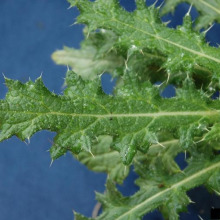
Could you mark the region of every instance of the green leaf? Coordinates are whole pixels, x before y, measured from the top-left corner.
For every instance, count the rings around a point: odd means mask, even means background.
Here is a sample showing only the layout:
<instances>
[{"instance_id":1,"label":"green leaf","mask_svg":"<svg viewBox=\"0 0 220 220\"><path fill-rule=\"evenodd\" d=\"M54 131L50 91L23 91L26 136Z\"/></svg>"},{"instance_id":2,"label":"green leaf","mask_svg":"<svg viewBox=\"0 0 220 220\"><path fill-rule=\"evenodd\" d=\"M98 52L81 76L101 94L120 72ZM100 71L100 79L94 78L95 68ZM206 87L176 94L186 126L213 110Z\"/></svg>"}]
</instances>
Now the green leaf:
<instances>
[{"instance_id":1,"label":"green leaf","mask_svg":"<svg viewBox=\"0 0 220 220\"><path fill-rule=\"evenodd\" d=\"M206 184L206 187L209 189L213 192L214 191L219 197L220 195L220 175L218 174L220 174L217 170L216 172L213 172L213 173L208 180Z\"/></svg>"},{"instance_id":2,"label":"green leaf","mask_svg":"<svg viewBox=\"0 0 220 220\"><path fill-rule=\"evenodd\" d=\"M101 28L113 31L118 37L117 47L122 47L129 51L133 48L141 53L145 48L153 53L156 52L167 58L162 65L167 71L168 77L179 72L188 76L195 70L195 66L209 70L212 74L212 78L217 82L219 78L220 66L220 50L217 48L211 47L204 41L204 35L194 31L192 27L191 17L187 14L184 19L184 24L178 27L177 30L166 27L166 25L162 23L159 17L159 8L154 8L154 6L147 7L145 4L140 4L134 12L128 12L120 6L117 0L112 0L108 1L102 0L97 0L93 2L86 0L69 1L73 6L77 6L81 13L77 20L80 23L87 24L90 31Z\"/></svg>"},{"instance_id":3,"label":"green leaf","mask_svg":"<svg viewBox=\"0 0 220 220\"><path fill-rule=\"evenodd\" d=\"M5 100L1 100L0 105L0 116L1 126L0 141L7 139L14 135L18 136L22 140L28 139L36 132L42 130L48 130L57 132L51 152L52 159L55 159L66 153L68 150L75 154L85 151L92 154L92 147L99 135L109 135L113 137L112 148L120 152L120 156L124 164L129 165L137 151L148 152L150 145L159 143L158 133L166 131L188 141L195 136L202 137L207 131L206 127L219 123L220 100L210 100L202 91L195 90L191 84L185 83L187 85L181 89L177 90L177 97L170 99L164 99L159 96L160 91L158 87L152 85L148 82L141 82L130 77L128 73L124 78L124 86L118 87L113 97L102 93L100 80L86 81L83 80L73 72L69 71L66 78L67 86L64 95L56 95L47 90L43 84L41 78L37 79L35 83L30 81L25 84L12 80L6 79L6 84L9 90ZM184 136L181 131L186 130L192 126L194 128L189 136Z\"/></svg>"},{"instance_id":4,"label":"green leaf","mask_svg":"<svg viewBox=\"0 0 220 220\"><path fill-rule=\"evenodd\" d=\"M210 140L214 140L219 141L220 137L220 124L218 123L216 123L216 124L212 126L209 132L204 136L203 140L210 141Z\"/></svg>"},{"instance_id":5,"label":"green leaf","mask_svg":"<svg viewBox=\"0 0 220 220\"><path fill-rule=\"evenodd\" d=\"M52 59L58 64L67 65L71 67L74 71L85 79L93 79L97 77L95 76L104 72L114 72L116 68L121 67L124 63L122 56L116 54L116 51L112 50L116 37L113 32L104 30L99 31L101 32L90 33L87 37L85 41L81 44L81 49L79 50L66 47L62 50L58 50L52 54ZM88 35L88 32L85 28L84 33L86 35Z\"/></svg>"},{"instance_id":6,"label":"green leaf","mask_svg":"<svg viewBox=\"0 0 220 220\"><path fill-rule=\"evenodd\" d=\"M200 15L196 21L196 29L199 30L202 28L207 28L207 27L215 22L220 22L220 1L218 0L165 0L165 4L163 8L162 9L162 15L166 14L170 12L174 12L175 8L181 3L184 2L188 3L196 8L200 14Z\"/></svg>"},{"instance_id":7,"label":"green leaf","mask_svg":"<svg viewBox=\"0 0 220 220\"><path fill-rule=\"evenodd\" d=\"M104 172L108 174L108 178L116 182L121 184L123 181L127 176L129 172L129 167L125 167L121 162L120 155L117 151L112 151L110 147L113 141L111 136L99 136L97 140L97 144L93 144L92 149L92 154L87 152L83 152L79 153L76 157L80 162L84 164L90 169L96 172Z\"/></svg>"},{"instance_id":8,"label":"green leaf","mask_svg":"<svg viewBox=\"0 0 220 220\"><path fill-rule=\"evenodd\" d=\"M177 164L174 159L182 150L178 139L168 139L167 141L163 141L159 144L155 144L150 147L148 152L146 154L138 153L136 157L134 159L134 163L136 168L136 172L142 177L146 177L147 174L146 171L148 169L154 170L156 176L161 175L161 173L166 174L174 174L180 172L181 172L181 170ZM161 181L160 177L159 179L159 183ZM166 135L164 134L164 136L168 136Z\"/></svg>"},{"instance_id":9,"label":"green leaf","mask_svg":"<svg viewBox=\"0 0 220 220\"><path fill-rule=\"evenodd\" d=\"M179 215L178 213L187 211L187 206L190 202L191 201L185 192L181 188L179 189L173 190L172 194L171 194L169 199L164 203L166 204L162 206L160 210L162 213L165 219L174 220L179 220Z\"/></svg>"},{"instance_id":10,"label":"green leaf","mask_svg":"<svg viewBox=\"0 0 220 220\"><path fill-rule=\"evenodd\" d=\"M97 144L93 144L92 149L93 154L86 152L82 152L75 156L80 162L84 164L90 169L96 172L104 172L108 174L108 178L117 183L122 184L124 179L126 178L129 172L129 166L124 166L121 162L120 155L117 151L113 151L110 147L113 141L111 136L99 136L97 140ZM141 169L139 166L139 171L142 170L145 174L145 168L149 168L149 163L146 163L146 167L143 165L143 161L151 161L151 167L156 166L154 167L163 167L167 173L176 173L181 171L179 167L174 160L177 154L183 151L179 144L177 139L171 139L167 141L163 141L160 143L151 145L147 154L138 153L134 160L137 167L137 163L141 161ZM163 135L167 138L168 135Z\"/></svg>"},{"instance_id":11,"label":"green leaf","mask_svg":"<svg viewBox=\"0 0 220 220\"><path fill-rule=\"evenodd\" d=\"M96 78L96 75L100 75L101 73L106 72L110 73L114 77L122 76L124 73L124 67L135 73L143 80L149 79L153 82L162 81L166 80L167 76L165 72L161 70L159 65L164 61L164 57L163 57L158 54L152 54L145 50L141 53L138 51L135 52L134 49L127 51L120 47L116 48L116 42L118 41L118 37L113 32L102 29L97 32L92 32L88 34L87 28L84 29L85 40L82 43L80 49L75 49L66 47L62 50L58 50L52 54L52 58L57 64L70 66L74 71L84 79L92 79Z\"/></svg>"},{"instance_id":12,"label":"green leaf","mask_svg":"<svg viewBox=\"0 0 220 220\"><path fill-rule=\"evenodd\" d=\"M166 219L175 220L179 218L179 213L186 210L187 206L191 201L187 195L187 191L203 184L212 192L220 195L220 157L219 153L220 113L220 100L214 100L210 98L218 85L220 77L220 54L219 49L211 47L205 42L205 33L196 32L192 27L192 22L188 12L184 19L183 25L175 29L171 29L161 22L159 15L159 8L147 7L145 0L136 0L137 8L134 12L128 12L121 7L118 0L69 0L72 6L77 6L81 13L77 21L88 25L84 32L86 39L82 44L80 50L66 48L53 54L53 58L57 63L71 66L77 73L68 70L65 82L67 87L62 95L57 95L49 91L44 85L40 77L34 82L30 81L25 84L5 78L6 84L9 90L4 101L0 99L0 141L7 139L14 135L22 140L29 139L36 131L47 130L56 132L53 145L50 150L51 156L53 160L69 151L80 161L96 172L104 172L108 173L107 188L105 195L97 193L97 198L103 206L103 213L95 219L102 220L115 220L140 219L146 214L156 209L160 210ZM116 188L116 183L122 183L129 173L130 165L134 166L135 171L140 177L135 181L140 190L132 196L124 197ZM113 95L105 95L101 87L101 74L106 71L121 77ZM152 84L159 81L173 82L177 87L175 97L168 99L161 97L162 88L168 83L158 86ZM185 151L187 167L182 171L175 160L176 156ZM93 220L74 212L76 220ZM202 0L197 2L209 5ZM203 19L205 13L200 11ZM199 24L206 25L205 21Z\"/></svg>"},{"instance_id":13,"label":"green leaf","mask_svg":"<svg viewBox=\"0 0 220 220\"><path fill-rule=\"evenodd\" d=\"M77 220L92 220L92 218L88 218L83 216L78 213L74 212L74 219Z\"/></svg>"},{"instance_id":14,"label":"green leaf","mask_svg":"<svg viewBox=\"0 0 220 220\"><path fill-rule=\"evenodd\" d=\"M159 184L153 184L147 179L139 179L137 183L140 187L140 190L132 196L128 197L123 197L116 189L113 183L110 180L107 184L107 192L102 195L97 193L97 198L103 205L103 213L95 219L102 220L113 220L141 219L144 215L158 208L163 212L164 216L170 219L175 220L179 219L178 212L185 210L187 206L191 201L186 194L187 191L199 185L206 184L209 179L215 186L216 178L211 179L213 172L217 172L219 177L220 171L220 158L218 157L211 161L203 158L193 159L188 166L182 173L178 173L174 175L167 175L160 178L164 180L163 185ZM156 177L152 176L150 178L154 179Z\"/></svg>"},{"instance_id":15,"label":"green leaf","mask_svg":"<svg viewBox=\"0 0 220 220\"><path fill-rule=\"evenodd\" d=\"M149 80L153 83L160 81L162 82L167 80L167 74L164 68L161 67L167 58L156 51L150 51L145 48L141 52L134 47L127 49L117 44L120 38L111 31L102 29L98 31L88 33L88 29L86 27L84 30L85 39L82 43L80 49L75 49L66 47L62 50L58 50L52 54L52 58L57 64L70 66L79 75L84 79L92 79L104 72L108 72L114 77L121 77L124 73L124 69L136 74L140 80ZM216 84L210 84L210 79L212 74L209 70L196 65L194 65L193 78L197 87L205 89L208 87L208 92L211 87L216 88ZM172 74L169 79L169 82L176 85L182 85L182 82L185 78L185 73L180 74L179 69L176 74Z\"/></svg>"},{"instance_id":16,"label":"green leaf","mask_svg":"<svg viewBox=\"0 0 220 220\"><path fill-rule=\"evenodd\" d=\"M215 124L211 127L206 130L208 131L200 141L204 141L210 143L211 146L212 144L213 149L218 150L220 150L219 139L220 141L220 124L218 123Z\"/></svg>"}]
</instances>

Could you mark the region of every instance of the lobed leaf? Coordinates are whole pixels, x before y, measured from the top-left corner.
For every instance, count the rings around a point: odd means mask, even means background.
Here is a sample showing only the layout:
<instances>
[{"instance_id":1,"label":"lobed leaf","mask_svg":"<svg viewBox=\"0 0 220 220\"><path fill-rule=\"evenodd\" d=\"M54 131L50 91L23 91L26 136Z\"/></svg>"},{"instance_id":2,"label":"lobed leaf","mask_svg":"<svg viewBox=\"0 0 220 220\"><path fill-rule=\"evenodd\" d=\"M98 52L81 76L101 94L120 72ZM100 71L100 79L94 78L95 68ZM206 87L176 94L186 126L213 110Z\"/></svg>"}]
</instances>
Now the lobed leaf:
<instances>
[{"instance_id":1,"label":"lobed leaf","mask_svg":"<svg viewBox=\"0 0 220 220\"><path fill-rule=\"evenodd\" d=\"M103 29L112 30L118 37L117 47L125 48L129 53L133 53L137 51L141 53L145 50L151 51L152 53L156 52L166 58L162 66L167 69L168 79L171 74L176 74L180 72L186 76L190 75L194 71L196 66L200 68L209 70L212 74L213 80L218 82L220 69L220 50L217 48L211 47L205 42L204 35L197 32L192 29L192 23L189 14L186 14L184 20L184 24L176 29L167 28L161 21L159 15L159 8L149 7L145 6L145 1L140 0L136 1L138 9L133 12L128 12L120 6L118 0L112 0L108 1L102 0L97 0L93 2L86 0L70 0L71 6L77 6L81 13L77 20L80 23L87 24L90 31L102 28Z\"/></svg>"},{"instance_id":2,"label":"lobed leaf","mask_svg":"<svg viewBox=\"0 0 220 220\"><path fill-rule=\"evenodd\" d=\"M97 137L101 135L109 135L113 137L112 148L120 152L120 156L124 164L130 164L137 151L147 152L150 145L159 143L159 132L167 132L174 135L182 140L182 149L187 150L190 146L194 137L201 137L207 133L207 127L213 126L220 121L220 100L210 100L202 91L196 91L190 81L186 80L184 88L177 90L177 96L171 99L165 99L160 97L160 92L158 87L152 85L148 82L141 82L129 76L129 72L124 78L124 85L116 89L114 97L102 93L100 80L85 81L70 70L67 74L67 88L63 95L56 95L47 90L43 84L41 78L37 79L35 83L30 81L25 84L12 80L6 79L6 84L9 90L5 100L1 100L0 105L0 116L1 126L0 141L7 139L14 135L18 136L22 140L28 139L36 132L42 130L48 130L57 132L51 152L52 159L56 159L68 151L77 154L83 151L91 153L93 152L92 146L96 143Z\"/></svg>"},{"instance_id":3,"label":"lobed leaf","mask_svg":"<svg viewBox=\"0 0 220 220\"><path fill-rule=\"evenodd\" d=\"M174 175L160 177L163 179L163 185L159 184L152 184L151 179L155 179L154 175L147 179L140 178L138 181L138 185L140 186L140 190L132 196L128 197L123 197L116 189L114 184L110 181L107 184L107 192L104 194L97 194L97 198L103 205L103 213L95 219L102 220L112 220L141 219L144 215L157 208L161 208L160 209L166 218L167 217L170 219L175 220L179 219L178 212L185 210L187 206L191 201L185 193L190 189L203 184L206 184L208 180L211 181L215 188L220 182L216 183L216 178L211 179L215 171L219 177L220 171L220 158L216 157L213 161L204 158L200 158L194 159L190 162L188 166L182 173L178 173Z\"/></svg>"},{"instance_id":4,"label":"lobed leaf","mask_svg":"<svg viewBox=\"0 0 220 220\"><path fill-rule=\"evenodd\" d=\"M165 3L164 7L162 9L162 15L166 14L170 12L174 12L175 9L180 3L185 2L196 7L196 8L200 14L200 15L196 21L196 29L199 30L203 28L207 28L207 27L215 22L220 22L220 1L218 0L166 0Z\"/></svg>"},{"instance_id":5,"label":"lobed leaf","mask_svg":"<svg viewBox=\"0 0 220 220\"><path fill-rule=\"evenodd\" d=\"M94 79L98 75L104 72L114 72L116 68L121 67L124 63L122 56L118 55L114 50L112 50L116 37L113 32L104 30L99 31L101 32L90 33L86 40L81 44L81 49L79 50L71 48L66 47L62 50L58 50L52 54L52 59L58 64L67 65L71 67L78 74L85 79ZM88 36L88 30L84 28L84 34Z\"/></svg>"},{"instance_id":6,"label":"lobed leaf","mask_svg":"<svg viewBox=\"0 0 220 220\"><path fill-rule=\"evenodd\" d=\"M184 24L175 30L166 27L159 18L159 8L147 7L145 0L136 0L137 10L131 13L124 10L117 0L98 0L94 1L84 0L69 0L72 6L77 6L81 13L77 21L89 25L85 32L87 38L82 44L81 50L66 48L53 54L53 59L60 64L70 65L78 74L71 71L67 72L66 83L67 87L63 95L57 95L47 90L40 77L34 82L30 81L24 84L5 78L6 84L9 90L5 99L0 101L0 141L15 135L22 140L29 139L35 132L46 129L57 133L50 151L53 160L70 151L80 161L96 172L104 172L108 173L107 190L104 195L97 193L97 199L103 204L103 213L96 219L113 220L141 219L146 213L158 208L166 219L175 220L179 218L179 213L186 210L187 206L191 201L187 195L187 191L199 185L204 185L211 191L220 194L220 158L219 154L220 108L220 100L212 100L210 97L215 89L210 88L211 92L196 90L191 75L195 80L195 76L203 80L195 82L197 87L210 82L210 78L215 83L219 83L220 61L220 54L219 49L208 46L204 39L205 33L201 34L193 30L189 12L184 19ZM139 177L136 182L141 189L131 197L124 197L116 188L115 183L122 183L128 174L131 163ZM202 16L197 27L206 26L208 20L204 21L206 11L211 12L210 21L218 20L218 1L208 2L200 0L193 2L199 10ZM106 71L121 76L120 83L112 96L104 94L101 87L100 74ZM165 99L160 96L162 87L150 84L159 80L164 81L166 72L169 80L177 85L181 84L181 88L176 89L176 97ZM183 171L175 161L175 157L180 153L185 151L188 165ZM181 2L168 0L164 9L165 13L168 6ZM82 220L91 219L75 213L75 219ZM202 4L207 6L207 11L202 8Z\"/></svg>"},{"instance_id":7,"label":"lobed leaf","mask_svg":"<svg viewBox=\"0 0 220 220\"><path fill-rule=\"evenodd\" d=\"M146 49L143 49L141 53L134 48L128 49L121 47L117 47L118 36L116 36L113 32L102 29L97 32L91 32L89 35L86 27L84 30L85 39L81 45L81 49L77 49L65 47L63 50L58 50L52 54L52 58L57 64L70 66L74 71L84 79L93 79L104 72L111 73L112 76L119 78L125 74L126 70L128 70L141 80L149 80L153 83L160 81L162 82L167 80L167 74L165 70L161 65L166 61L166 56L164 56L155 51L153 52ZM196 65L192 75L196 85L199 88L203 87L208 93L212 87L211 93L218 86L214 84L210 84L211 76L212 75L210 71L206 69ZM169 79L169 82L175 85L182 85L182 83L185 78L185 73L178 72L177 74L172 74Z\"/></svg>"},{"instance_id":8,"label":"lobed leaf","mask_svg":"<svg viewBox=\"0 0 220 220\"><path fill-rule=\"evenodd\" d=\"M116 151L111 150L110 145L111 147L112 141L113 141L111 136L99 136L97 140L97 144L93 144L92 149L92 154L88 152L83 152L79 153L76 157L80 162L84 164L90 169L96 172L104 172L108 174L108 178L109 178L115 182L122 184L124 179L126 178L129 172L129 168L127 168L121 163L120 154Z\"/></svg>"}]
</instances>

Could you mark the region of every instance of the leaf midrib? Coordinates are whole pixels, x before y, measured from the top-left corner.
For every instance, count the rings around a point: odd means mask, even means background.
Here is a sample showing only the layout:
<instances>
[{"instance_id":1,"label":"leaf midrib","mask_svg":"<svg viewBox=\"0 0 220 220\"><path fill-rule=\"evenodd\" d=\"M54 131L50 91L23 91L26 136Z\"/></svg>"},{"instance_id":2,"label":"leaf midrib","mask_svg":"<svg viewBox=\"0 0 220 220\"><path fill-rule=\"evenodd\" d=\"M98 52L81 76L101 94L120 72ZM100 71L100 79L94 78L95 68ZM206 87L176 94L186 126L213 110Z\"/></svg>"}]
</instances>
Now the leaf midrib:
<instances>
[{"instance_id":1,"label":"leaf midrib","mask_svg":"<svg viewBox=\"0 0 220 220\"><path fill-rule=\"evenodd\" d=\"M201 57L203 57L216 62L219 63L220 63L220 59L218 59L209 55L196 51L184 46L171 41L167 39L165 39L157 35L149 33L141 29L135 27L123 22L116 19L117 18L112 18L111 20L115 22L121 23L120 24L128 27L136 31L138 31L155 38L156 39L161 40L167 43L175 46L180 48L193 54L195 54Z\"/></svg>"},{"instance_id":2,"label":"leaf midrib","mask_svg":"<svg viewBox=\"0 0 220 220\"><path fill-rule=\"evenodd\" d=\"M161 191L149 198L137 205L132 208L127 212L115 219L115 220L119 220L124 218L125 216L130 214L130 213L134 212L138 209L144 206L145 206L153 200L158 198L159 197L163 196L163 194L165 194L170 191L176 188L183 186L187 183L188 183L193 180L198 178L204 174L219 167L220 169L220 162L218 161L217 163L213 164L210 166L200 171L193 174L182 180L181 181L174 184L168 188L162 191Z\"/></svg>"},{"instance_id":3,"label":"leaf midrib","mask_svg":"<svg viewBox=\"0 0 220 220\"><path fill-rule=\"evenodd\" d=\"M100 114L78 113L58 112L52 112L54 111L46 112L40 112L20 111L15 111L11 110L3 111L1 110L0 112L14 113L23 114L38 115L36 116L47 115L67 116L76 117L85 117L104 118L116 118L135 117L142 117L151 118L162 117L167 116L167 117L171 116L175 117L176 116L213 116L218 115L220 114L220 110L204 111L178 111L172 112L174 111L170 111L164 112L166 111L147 113L121 113L115 114L117 113L107 114Z\"/></svg>"}]
</instances>

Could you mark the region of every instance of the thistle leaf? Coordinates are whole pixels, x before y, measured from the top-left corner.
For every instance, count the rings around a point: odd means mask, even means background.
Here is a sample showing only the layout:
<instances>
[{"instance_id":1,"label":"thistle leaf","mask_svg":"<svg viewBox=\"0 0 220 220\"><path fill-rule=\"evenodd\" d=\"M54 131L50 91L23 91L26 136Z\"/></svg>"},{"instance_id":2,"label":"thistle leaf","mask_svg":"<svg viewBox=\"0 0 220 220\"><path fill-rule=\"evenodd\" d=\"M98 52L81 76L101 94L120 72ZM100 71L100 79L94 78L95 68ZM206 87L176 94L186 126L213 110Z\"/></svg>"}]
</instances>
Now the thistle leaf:
<instances>
[{"instance_id":1,"label":"thistle leaf","mask_svg":"<svg viewBox=\"0 0 220 220\"><path fill-rule=\"evenodd\" d=\"M83 216L78 213L74 212L74 219L77 220L92 220L92 218L88 218Z\"/></svg>"},{"instance_id":2,"label":"thistle leaf","mask_svg":"<svg viewBox=\"0 0 220 220\"><path fill-rule=\"evenodd\" d=\"M194 89L192 85L187 83L182 89L177 90L177 96L171 99L164 99L159 96L160 91L158 87L152 85L148 82L141 82L129 76L129 72L124 78L124 85L116 89L114 97L102 93L100 80L85 81L70 70L67 74L67 88L62 96L52 93L46 89L42 82L41 78L37 79L35 83L30 81L25 84L12 80L6 79L6 84L9 90L5 100L1 100L0 107L0 116L1 126L0 141L7 139L14 135L18 136L22 140L28 139L36 132L42 130L48 130L57 132L51 152L52 159L56 159L69 150L76 155L82 151L92 153L92 146L96 141L96 137L103 135L109 135L113 137L113 142L111 147L119 152L123 163L127 165L131 163L134 156L138 150L142 152L148 152L150 145L159 143L158 133L164 131L169 132L188 141L188 138L201 137L208 132L206 126L212 126L219 122L220 100L210 100L203 92ZM187 136L182 135L182 131L187 130L193 126L193 128Z\"/></svg>"},{"instance_id":3,"label":"thistle leaf","mask_svg":"<svg viewBox=\"0 0 220 220\"><path fill-rule=\"evenodd\" d=\"M168 176L162 176L161 179L163 179L163 187L159 184L152 183L149 178L155 179L155 176L152 176L147 179L139 179L137 182L140 187L139 191L133 195L129 197L123 197L116 189L114 184L110 181L108 181L107 186L107 192L104 194L97 194L97 198L103 205L103 213L95 219L102 220L112 220L141 219L144 215L157 208L161 208L160 209L166 218L167 217L170 219L175 220L179 219L179 212L185 210L187 206L191 201L185 193L190 189L203 184L206 184L208 180L212 181L212 185L216 185L216 178L211 179L213 172L217 172L219 177L220 171L220 158L216 157L215 159L211 161L203 158L202 159L198 158L191 161L188 166L183 172Z\"/></svg>"},{"instance_id":4,"label":"thistle leaf","mask_svg":"<svg viewBox=\"0 0 220 220\"><path fill-rule=\"evenodd\" d=\"M173 12L177 6L178 5L183 2L189 3L191 5L195 6L198 11L200 14L196 22L196 29L199 30L202 28L207 28L207 27L215 22L220 22L220 1L218 0L165 0L165 4L163 8L162 9L162 15L166 14L170 12Z\"/></svg>"},{"instance_id":5,"label":"thistle leaf","mask_svg":"<svg viewBox=\"0 0 220 220\"><path fill-rule=\"evenodd\" d=\"M139 220L146 214L156 209L160 210L166 219L177 220L180 212L185 211L191 200L187 195L187 191L197 186L204 185L212 192L220 195L220 157L219 153L220 125L220 100L214 100L210 98L220 82L220 50L209 46L205 41L206 32L200 33L195 31L192 27L192 22L188 12L184 18L183 25L173 29L168 28L159 18L159 8L155 8L155 4L147 8L145 0L136 0L137 9L133 12L128 12L121 7L118 0L69 0L72 6L77 6L81 13L77 21L88 25L84 31L87 38L82 44L80 50L66 48L53 54L53 58L57 63L71 66L77 73L68 70L65 81L67 87L62 95L57 95L49 91L44 85L40 77L34 82L30 81L23 83L5 78L8 91L5 99L0 101L0 142L15 135L22 140L29 139L36 131L47 130L56 132L53 145L50 150L52 160L56 159L69 151L80 161L96 172L106 172L108 176L105 194L97 193L97 197L103 208L103 213L95 219L102 220ZM207 21L218 21L218 12L219 0L207 1L199 0L193 2L202 14L196 28L207 26ZM127 176L131 165L139 176L136 182L140 190L131 196L125 197L118 191L116 183L122 183ZM105 71L110 72L115 76L120 76L120 81L114 91L114 95L106 95L102 90L100 76ZM170 82L182 86L176 88L176 96L169 99L160 97L163 86L152 85L158 80ZM181 152L185 152L186 168L181 170L175 159ZM164 10L170 5L174 6L183 0L175 1L168 0ZM93 220L76 213L74 213L76 220ZM204 20L207 12L211 14L210 19ZM201 6L206 4L207 10Z\"/></svg>"},{"instance_id":6,"label":"thistle leaf","mask_svg":"<svg viewBox=\"0 0 220 220\"><path fill-rule=\"evenodd\" d=\"M161 171L164 174L175 174L181 172L181 170L178 165L175 161L175 158L182 150L178 139L172 139L172 138L167 140L151 146L148 151L147 154L138 153L134 159L135 169L139 176L146 178L146 170L150 169L155 171L156 175L161 175ZM166 135L164 134L164 136L168 136Z\"/></svg>"},{"instance_id":7,"label":"thistle leaf","mask_svg":"<svg viewBox=\"0 0 220 220\"><path fill-rule=\"evenodd\" d=\"M129 168L127 168L121 163L120 154L116 151L112 151L110 147L113 141L111 136L99 136L97 142L97 144L93 144L92 149L92 154L87 152L83 152L79 153L76 157L80 162L84 164L90 169L96 172L104 172L108 174L108 178L118 183L122 184L123 180L125 179L129 172Z\"/></svg>"},{"instance_id":8,"label":"thistle leaf","mask_svg":"<svg viewBox=\"0 0 220 220\"><path fill-rule=\"evenodd\" d=\"M108 30L112 30L115 34L119 36L117 43L119 47L123 47L127 51L132 48L136 48L136 51L142 51L145 49L161 54L167 57L163 65L166 69L169 76L177 73L175 72L180 71L188 76L195 70L195 66L207 69L212 73L212 78L218 81L220 69L220 50L217 48L211 47L204 41L204 35L194 31L192 28L192 22L190 17L188 14L185 16L183 25L178 27L177 30L166 27L166 25L162 23L159 17L159 8L154 8L154 6L146 7L138 7L136 11L132 12L128 12L120 6L117 0L106 1L104 0L97 0L93 2L86 0L80 0L70 2L72 6L77 6L81 13L77 20L80 23L87 24L90 31L102 28Z\"/></svg>"},{"instance_id":9,"label":"thistle leaf","mask_svg":"<svg viewBox=\"0 0 220 220\"><path fill-rule=\"evenodd\" d=\"M79 50L71 48L66 47L62 50L58 50L52 54L52 58L57 64L66 65L70 66L75 72L85 79L94 79L98 74L102 74L104 72L114 72L116 68L121 67L124 63L123 58L119 55L117 55L115 51L112 50L116 37L113 32L104 30L99 31L101 32L90 33L86 39L81 45L81 49ZM85 28L84 33L86 35L88 35L88 32Z\"/></svg>"},{"instance_id":10,"label":"thistle leaf","mask_svg":"<svg viewBox=\"0 0 220 220\"><path fill-rule=\"evenodd\" d=\"M209 189L213 192L215 192L219 197L220 193L220 175L218 174L220 174L217 170L216 172L213 172L213 173L209 178L206 184L206 187Z\"/></svg>"}]
</instances>

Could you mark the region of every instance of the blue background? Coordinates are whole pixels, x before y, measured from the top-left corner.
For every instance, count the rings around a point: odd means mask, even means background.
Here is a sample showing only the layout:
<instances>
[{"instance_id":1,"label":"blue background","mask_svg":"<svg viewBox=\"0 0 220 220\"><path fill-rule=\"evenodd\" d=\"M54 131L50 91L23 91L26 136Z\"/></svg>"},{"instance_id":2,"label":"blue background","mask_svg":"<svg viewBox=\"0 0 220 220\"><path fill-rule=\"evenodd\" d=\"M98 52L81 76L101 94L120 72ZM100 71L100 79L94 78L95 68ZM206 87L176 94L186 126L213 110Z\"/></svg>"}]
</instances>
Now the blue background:
<instances>
[{"instance_id":1,"label":"blue background","mask_svg":"<svg viewBox=\"0 0 220 220\"><path fill-rule=\"evenodd\" d=\"M55 134L47 131L42 131L33 136L29 145L22 142L15 137L0 143L0 220L15 220L19 219L24 220L58 220L62 219L69 220L73 219L73 210L81 213L87 216L91 216L92 210L96 203L94 190L103 193L106 175L92 172L78 162L69 154L59 159L50 167L50 157L47 151L50 147ZM44 83L50 90L60 94L62 93L63 78L65 77L66 67L56 66L50 58L52 53L57 49L61 49L64 45L72 47L79 48L79 43L83 39L82 30L82 25L71 26L79 12L74 8L67 10L69 4L64 0L0 0L0 71L10 78L17 79L23 82L27 81L30 77L33 81L42 74ZM218 201L215 196L209 196L207 192L201 187L199 191L193 190L190 193L197 204L191 205L189 210L190 214L185 214L181 215L181 219L198 219L197 214L199 214L205 219L209 218L209 210L212 205L216 206ZM139 189L132 183L137 176L132 172L129 177L123 185L119 187L123 194L128 195L133 193ZM187 11L190 5L182 4L174 15L176 22L171 22L170 26L174 27L182 22L182 17ZM208 40L214 45L220 41L219 36L220 30L219 25L215 25L208 35ZM120 2L126 9L132 11L135 5L133 0L124 0ZM106 74L103 78L104 89L107 92L111 91L110 77ZM5 94L7 90L4 85L3 76L0 75L0 98L4 98ZM162 219L161 215L156 211L148 215L143 219ZM168 98L173 95L173 90L171 86L162 94ZM177 158L181 166L184 166L183 156L181 155ZM194 20L197 14L194 9L192 13ZM163 20L169 20L173 16L166 16Z\"/></svg>"}]
</instances>

